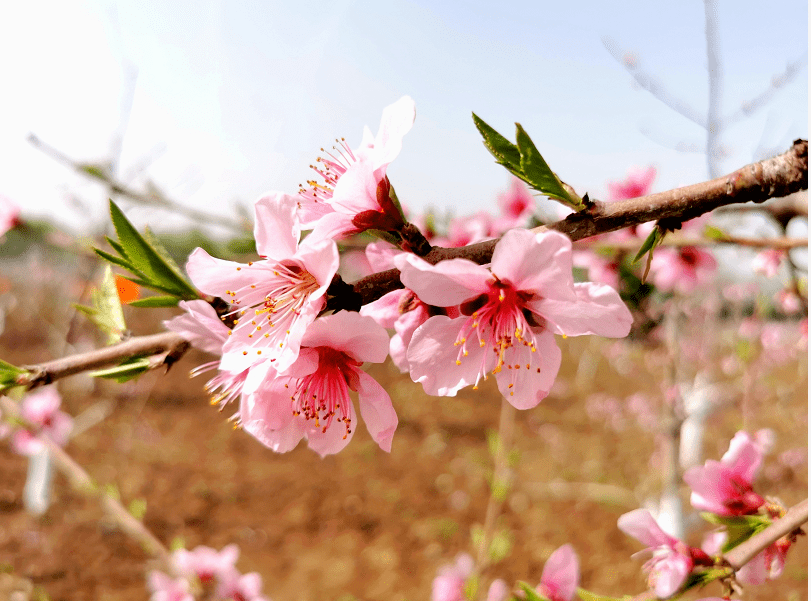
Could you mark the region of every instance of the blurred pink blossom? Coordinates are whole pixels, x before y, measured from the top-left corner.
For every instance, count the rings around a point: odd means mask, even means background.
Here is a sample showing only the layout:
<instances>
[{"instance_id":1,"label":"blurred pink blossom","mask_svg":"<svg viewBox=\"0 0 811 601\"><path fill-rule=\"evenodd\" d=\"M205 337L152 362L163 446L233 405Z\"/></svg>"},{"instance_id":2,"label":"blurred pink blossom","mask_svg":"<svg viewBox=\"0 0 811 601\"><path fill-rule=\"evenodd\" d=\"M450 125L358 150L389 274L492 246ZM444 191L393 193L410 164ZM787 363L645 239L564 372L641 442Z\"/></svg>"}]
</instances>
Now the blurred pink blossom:
<instances>
[{"instance_id":1,"label":"blurred pink blossom","mask_svg":"<svg viewBox=\"0 0 811 601\"><path fill-rule=\"evenodd\" d=\"M219 551L207 546L199 546L192 550L180 549L173 552L171 559L172 566L176 573L188 578L193 577L199 579L201 583L208 584L231 575L233 571L240 552L237 544L229 544Z\"/></svg>"},{"instance_id":2,"label":"blurred pink blossom","mask_svg":"<svg viewBox=\"0 0 811 601\"><path fill-rule=\"evenodd\" d=\"M12 434L11 445L14 451L20 454L29 456L37 453L44 448L44 443L39 439L44 436L60 446L64 446L68 441L73 425L73 418L59 410L61 403L61 398L55 386L46 386L28 394L22 400L19 407L21 417L36 427L33 431L18 427Z\"/></svg>"},{"instance_id":3,"label":"blurred pink blossom","mask_svg":"<svg viewBox=\"0 0 811 601\"><path fill-rule=\"evenodd\" d=\"M440 568L432 584L432 590L431 601L465 601L464 588L466 580L472 574L474 566L473 558L467 554L459 554L454 563Z\"/></svg>"},{"instance_id":4,"label":"blurred pink blossom","mask_svg":"<svg viewBox=\"0 0 811 601\"><path fill-rule=\"evenodd\" d=\"M268 599L262 595L262 578L258 573L254 572L243 575L234 569L221 576L220 581L216 590L216 597L225 601L268 601Z\"/></svg>"},{"instance_id":5,"label":"blurred pink blossom","mask_svg":"<svg viewBox=\"0 0 811 601\"><path fill-rule=\"evenodd\" d=\"M755 272L770 278L775 276L778 272L782 262L787 255L786 251L778 249L768 249L758 253L753 260L752 265Z\"/></svg>"},{"instance_id":6,"label":"blurred pink blossom","mask_svg":"<svg viewBox=\"0 0 811 601\"><path fill-rule=\"evenodd\" d=\"M692 293L697 287L711 281L717 269L717 263L712 254L697 247L691 246L685 246L680 248L661 247L655 250L651 265L652 279L657 288L665 292L675 291L684 294Z\"/></svg>"},{"instance_id":7,"label":"blurred pink blossom","mask_svg":"<svg viewBox=\"0 0 811 601\"><path fill-rule=\"evenodd\" d=\"M643 509L636 509L619 517L618 526L623 532L648 546L645 552L649 552L653 555L645 564L643 569L648 572L648 583L660 599L669 597L680 589L693 569L695 559L702 564L712 565L712 561L701 549L694 549L663 531L649 512Z\"/></svg>"},{"instance_id":8,"label":"blurred pink blossom","mask_svg":"<svg viewBox=\"0 0 811 601\"><path fill-rule=\"evenodd\" d=\"M794 290L788 289L783 289L777 293L776 300L775 298L777 304L784 313L791 315L799 312L803 306L803 301Z\"/></svg>"},{"instance_id":9,"label":"blurred pink blossom","mask_svg":"<svg viewBox=\"0 0 811 601\"><path fill-rule=\"evenodd\" d=\"M147 584L152 593L149 601L194 601L194 597L189 590L190 588L189 582L184 578L173 579L165 573L158 571L151 571L148 575Z\"/></svg>"},{"instance_id":10,"label":"blurred pink blossom","mask_svg":"<svg viewBox=\"0 0 811 601\"><path fill-rule=\"evenodd\" d=\"M740 431L733 437L729 448L720 461L707 460L703 466L695 466L685 471L684 480L692 488L691 503L696 509L713 513L722 516L736 516L754 514L766 501L752 489L752 484L761 466L763 457L763 448L746 432Z\"/></svg>"},{"instance_id":11,"label":"blurred pink blossom","mask_svg":"<svg viewBox=\"0 0 811 601\"><path fill-rule=\"evenodd\" d=\"M0 193L0 238L7 232L20 224L20 207L10 199Z\"/></svg>"},{"instance_id":12,"label":"blurred pink blossom","mask_svg":"<svg viewBox=\"0 0 811 601\"><path fill-rule=\"evenodd\" d=\"M498 203L501 213L492 226L493 233L501 234L513 228L526 226L535 209L535 200L526 184L521 180L515 177L511 177L508 191L498 194Z\"/></svg>"},{"instance_id":13,"label":"blurred pink blossom","mask_svg":"<svg viewBox=\"0 0 811 601\"><path fill-rule=\"evenodd\" d=\"M551 554L544 566L540 584L536 588L537 592L546 597L551 601L572 601L579 585L580 575L579 559L571 545L567 544L560 547Z\"/></svg>"},{"instance_id":14,"label":"blurred pink blossom","mask_svg":"<svg viewBox=\"0 0 811 601\"><path fill-rule=\"evenodd\" d=\"M609 191L609 200L616 201L635 198L649 194L653 183L656 177L657 171L655 167L652 166L647 168L633 167L628 171L625 180L618 182L610 182L607 184Z\"/></svg>"}]
</instances>

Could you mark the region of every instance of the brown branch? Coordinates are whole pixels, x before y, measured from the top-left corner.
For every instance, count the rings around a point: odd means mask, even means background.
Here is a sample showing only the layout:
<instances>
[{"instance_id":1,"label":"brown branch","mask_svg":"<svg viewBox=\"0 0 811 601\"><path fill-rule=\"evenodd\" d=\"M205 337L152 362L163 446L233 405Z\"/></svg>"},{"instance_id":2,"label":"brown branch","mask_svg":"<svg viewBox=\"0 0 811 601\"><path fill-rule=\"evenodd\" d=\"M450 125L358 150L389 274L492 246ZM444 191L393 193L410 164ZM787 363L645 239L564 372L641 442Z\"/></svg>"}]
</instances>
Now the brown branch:
<instances>
[{"instance_id":1,"label":"brown branch","mask_svg":"<svg viewBox=\"0 0 811 601\"><path fill-rule=\"evenodd\" d=\"M562 221L533 229L537 232L555 230L565 234L574 241L655 220L670 219L684 222L725 205L750 202L761 203L770 198L784 196L808 188L808 140L797 140L789 150L778 156L746 166L730 174L705 182L634 199L608 203L596 201L586 210L571 215ZM364 277L353 284L354 292L364 305L372 302L387 293L402 287L397 268ZM431 264L454 258L464 258L480 264L488 263L498 240L494 239L459 248L434 247L424 258Z\"/></svg>"},{"instance_id":2,"label":"brown branch","mask_svg":"<svg viewBox=\"0 0 811 601\"><path fill-rule=\"evenodd\" d=\"M753 238L726 235L718 238L696 238L666 237L660 246L665 247L690 247L711 246L727 244L753 248L765 248L783 250L789 250L808 246L808 238L790 238L786 237L770 238ZM629 240L619 240L612 242L599 240L593 243L581 242L576 243L574 248L589 249L598 249L632 251L640 250L643 239L631 239Z\"/></svg>"},{"instance_id":3,"label":"brown branch","mask_svg":"<svg viewBox=\"0 0 811 601\"><path fill-rule=\"evenodd\" d=\"M189 343L178 334L171 332L137 337L118 344L88 352L65 357L37 365L21 367L29 372L18 379L18 384L30 389L49 384L58 379L89 370L110 366L132 357L158 355L151 359L149 369L154 369L163 365L169 366L180 358L189 347Z\"/></svg>"},{"instance_id":4,"label":"brown branch","mask_svg":"<svg viewBox=\"0 0 811 601\"><path fill-rule=\"evenodd\" d=\"M104 492L93 480L88 473L65 452L61 447L46 436L37 437L47 448L50 456L61 473L63 473L74 490L87 495L97 497L103 508L119 526L121 530L139 543L146 552L168 565L169 551L160 541L113 496ZM7 419L31 431L37 431L36 426L28 422L21 415L17 403L5 396L0 395L0 408Z\"/></svg>"},{"instance_id":5,"label":"brown branch","mask_svg":"<svg viewBox=\"0 0 811 601\"><path fill-rule=\"evenodd\" d=\"M760 532L750 538L725 554L724 558L733 569L738 570L751 560L760 552L779 539L794 532L808 521L808 500L806 499L789 509L785 515Z\"/></svg>"}]
</instances>

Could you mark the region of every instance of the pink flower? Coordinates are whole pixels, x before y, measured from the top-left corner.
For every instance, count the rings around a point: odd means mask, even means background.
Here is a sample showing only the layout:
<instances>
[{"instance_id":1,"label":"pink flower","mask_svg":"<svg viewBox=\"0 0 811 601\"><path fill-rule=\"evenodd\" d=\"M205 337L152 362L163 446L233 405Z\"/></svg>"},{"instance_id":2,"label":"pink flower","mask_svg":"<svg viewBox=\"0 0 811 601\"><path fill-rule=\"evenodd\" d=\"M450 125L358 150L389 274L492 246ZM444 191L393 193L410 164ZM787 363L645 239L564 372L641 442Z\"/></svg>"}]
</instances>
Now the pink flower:
<instances>
[{"instance_id":1,"label":"pink flower","mask_svg":"<svg viewBox=\"0 0 811 601\"><path fill-rule=\"evenodd\" d=\"M423 303L441 307L459 307L461 315L454 318L445 315L433 316L415 331L407 353L412 380L421 382L428 395L453 396L463 387L476 384L490 372L495 374L500 391L515 407L524 409L536 406L548 393L560 367L561 355L553 334L572 335L596 334L613 337L627 336L633 319L616 292L608 287L590 283L574 284L572 276L571 241L558 232L533 233L527 230L510 230L496 246L489 269L464 259L456 259L432 265L413 255L405 254L395 257L404 285L415 292Z\"/></svg>"},{"instance_id":2,"label":"pink flower","mask_svg":"<svg viewBox=\"0 0 811 601\"><path fill-rule=\"evenodd\" d=\"M336 154L328 153L326 158L319 157L318 162L323 168L313 167L322 179L323 183L313 180L308 182L310 190L301 189L299 195L302 221L307 229L314 228L311 236L318 240L340 238L370 229L386 231L399 231L404 224L403 215L391 198L391 186L386 174L387 167L399 153L402 147L402 138L412 127L416 114L413 100L406 96L384 109L377 136L373 139L368 129L364 129L364 138L360 148L353 152L342 139Z\"/></svg>"},{"instance_id":3,"label":"pink flower","mask_svg":"<svg viewBox=\"0 0 811 601\"><path fill-rule=\"evenodd\" d=\"M778 272L781 264L783 260L787 255L786 251L778 249L768 249L758 253L753 260L752 266L755 272L762 274L770 278L775 276Z\"/></svg>"},{"instance_id":4,"label":"pink flower","mask_svg":"<svg viewBox=\"0 0 811 601\"><path fill-rule=\"evenodd\" d=\"M416 329L428 320L431 315L431 307L419 300L412 290L400 289L388 293L376 301L363 306L360 311L361 315L370 316L382 327L395 330L395 334L389 342L389 352L395 365L403 372L407 372L409 368L407 357L407 350Z\"/></svg>"},{"instance_id":5,"label":"pink flower","mask_svg":"<svg viewBox=\"0 0 811 601\"><path fill-rule=\"evenodd\" d=\"M312 323L304 336L298 358L285 372L279 373L267 362L253 367L245 387L240 411L243 428L277 453L291 451L303 437L308 440L308 446L322 456L339 452L348 444L356 427L356 416L349 389L358 393L361 415L373 439L385 451L390 451L393 435L398 421L388 393L370 376L359 368L364 361L379 363L385 360L388 353L388 337L384 329L371 318L351 312L341 312L318 319Z\"/></svg>"},{"instance_id":6,"label":"pink flower","mask_svg":"<svg viewBox=\"0 0 811 601\"><path fill-rule=\"evenodd\" d=\"M798 312L802 309L803 303L802 301L795 291L790 289L784 289L777 293L776 300L777 304L784 313L789 314L793 314Z\"/></svg>"},{"instance_id":7,"label":"pink flower","mask_svg":"<svg viewBox=\"0 0 811 601\"><path fill-rule=\"evenodd\" d=\"M692 488L691 503L696 509L713 513L722 516L734 516L754 514L766 501L752 489L752 484L761 466L763 455L761 448L746 432L740 431L733 437L729 448L720 461L707 460L704 466L695 466L685 471L684 480Z\"/></svg>"},{"instance_id":8,"label":"pink flower","mask_svg":"<svg viewBox=\"0 0 811 601\"><path fill-rule=\"evenodd\" d=\"M652 279L656 287L666 292L674 291L684 294L689 294L699 286L704 284L712 279L717 267L716 261L712 254L697 247L687 246L679 248L673 248L661 247L655 250L651 265Z\"/></svg>"},{"instance_id":9,"label":"pink flower","mask_svg":"<svg viewBox=\"0 0 811 601\"><path fill-rule=\"evenodd\" d=\"M541 581L536 590L550 601L571 601L576 593L580 577L579 560L573 548L568 544L559 548L551 554L544 567L541 577Z\"/></svg>"},{"instance_id":10,"label":"pink flower","mask_svg":"<svg viewBox=\"0 0 811 601\"><path fill-rule=\"evenodd\" d=\"M220 582L217 588L217 598L230 601L268 601L266 597L262 596L262 581L261 577L258 573L254 572L242 575L237 570L232 570L221 577Z\"/></svg>"},{"instance_id":11,"label":"pink flower","mask_svg":"<svg viewBox=\"0 0 811 601\"><path fill-rule=\"evenodd\" d=\"M20 220L19 216L20 212L20 207L10 199L0 194L0 238L7 232L20 224Z\"/></svg>"},{"instance_id":12,"label":"pink flower","mask_svg":"<svg viewBox=\"0 0 811 601\"><path fill-rule=\"evenodd\" d=\"M196 348L218 356L218 360L200 365L191 372L194 376L219 367L223 346L228 339L231 331L222 321L213 308L204 300L180 301L179 308L186 310L185 314L163 322L166 328L179 334ZM212 395L212 404L219 403L222 408L240 395L249 371L245 369L238 372L223 370L207 382L205 389Z\"/></svg>"},{"instance_id":13,"label":"pink flower","mask_svg":"<svg viewBox=\"0 0 811 601\"><path fill-rule=\"evenodd\" d=\"M757 585L763 584L766 580L778 578L783 573L788 551L793 542L787 537L782 537L758 553L753 559L738 570L736 577L742 584Z\"/></svg>"},{"instance_id":14,"label":"pink flower","mask_svg":"<svg viewBox=\"0 0 811 601\"><path fill-rule=\"evenodd\" d=\"M205 293L225 298L233 305L231 315L238 316L237 323L223 347L222 370L238 374L253 364L266 359L276 364L277 369L285 369L295 361L304 332L326 304L325 294L338 268L339 259L336 244L329 240L315 241L308 238L299 245L299 226L295 220L296 198L282 193L273 193L256 202L255 238L258 253L265 259L244 265L211 257L201 248L196 249L190 257L186 268L194 284Z\"/></svg>"},{"instance_id":15,"label":"pink flower","mask_svg":"<svg viewBox=\"0 0 811 601\"><path fill-rule=\"evenodd\" d=\"M691 549L683 542L665 533L646 509L636 509L619 517L618 526L620 530L648 546L645 551L651 552L652 556L642 568L648 572L648 583L659 598L668 598L679 590L693 569L693 555L699 553L703 555L703 551Z\"/></svg>"},{"instance_id":16,"label":"pink flower","mask_svg":"<svg viewBox=\"0 0 811 601\"><path fill-rule=\"evenodd\" d=\"M184 578L173 579L163 572L157 571L151 571L148 576L148 586L152 593L149 601L194 601L194 597L189 591L189 582Z\"/></svg>"},{"instance_id":17,"label":"pink flower","mask_svg":"<svg viewBox=\"0 0 811 601\"><path fill-rule=\"evenodd\" d=\"M516 177L511 177L509 190L498 195L498 203L502 213L491 228L494 233L500 234L513 228L525 226L535 210L535 200L525 183Z\"/></svg>"},{"instance_id":18,"label":"pink flower","mask_svg":"<svg viewBox=\"0 0 811 601\"><path fill-rule=\"evenodd\" d=\"M593 250L575 250L573 253L573 264L577 267L587 269L588 279L593 282L610 286L616 290L619 290L620 284L620 276L619 272L620 264L616 257L607 257Z\"/></svg>"},{"instance_id":19,"label":"pink flower","mask_svg":"<svg viewBox=\"0 0 811 601\"><path fill-rule=\"evenodd\" d=\"M188 578L197 578L203 585L221 580L230 575L235 568L235 563L239 556L239 547L235 544L231 544L218 551L210 547L199 546L191 551L184 549L179 549L174 552L171 557L172 566L177 573Z\"/></svg>"},{"instance_id":20,"label":"pink flower","mask_svg":"<svg viewBox=\"0 0 811 601\"><path fill-rule=\"evenodd\" d=\"M608 182L609 194L609 200L616 201L635 198L649 194L652 185L657 173L655 167L652 166L646 169L635 167L630 169L625 180L618 182Z\"/></svg>"},{"instance_id":21,"label":"pink flower","mask_svg":"<svg viewBox=\"0 0 811 601\"><path fill-rule=\"evenodd\" d=\"M444 566L440 568L432 584L432 592L431 601L465 601L464 590L466 581L473 572L474 563L472 557L467 554L461 554L457 556L454 564Z\"/></svg>"},{"instance_id":22,"label":"pink flower","mask_svg":"<svg viewBox=\"0 0 811 601\"><path fill-rule=\"evenodd\" d=\"M30 456L35 454L44 448L44 444L39 438L46 437L61 447L67 443L73 424L73 418L58 409L61 404L61 397L54 386L47 386L28 394L20 403L20 416L37 428L33 431L22 428L15 429L11 438L11 445L14 451L22 455Z\"/></svg>"}]
</instances>

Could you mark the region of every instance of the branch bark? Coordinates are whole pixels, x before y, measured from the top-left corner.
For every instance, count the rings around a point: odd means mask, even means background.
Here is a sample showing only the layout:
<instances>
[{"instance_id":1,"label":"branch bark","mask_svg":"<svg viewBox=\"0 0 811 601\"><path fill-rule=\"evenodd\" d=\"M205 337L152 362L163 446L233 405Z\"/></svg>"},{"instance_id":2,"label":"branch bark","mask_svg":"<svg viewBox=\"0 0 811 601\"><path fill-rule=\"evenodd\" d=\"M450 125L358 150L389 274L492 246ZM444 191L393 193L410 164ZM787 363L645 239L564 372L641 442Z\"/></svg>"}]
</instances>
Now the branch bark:
<instances>
[{"instance_id":1,"label":"branch bark","mask_svg":"<svg viewBox=\"0 0 811 601\"><path fill-rule=\"evenodd\" d=\"M655 220L668 219L684 222L726 205L750 202L761 203L773 197L781 197L808 188L808 140L797 140L789 150L778 156L746 166L727 175L705 182L634 199L610 203L596 201L587 209L548 226L541 226L532 231L538 232L552 230L564 233L574 241ZM362 304L367 304L402 286L397 268L365 277L352 284L356 298ZM453 258L464 258L480 264L488 263L498 240L494 239L459 248L435 247L423 258L431 264Z\"/></svg>"},{"instance_id":2,"label":"branch bark","mask_svg":"<svg viewBox=\"0 0 811 601\"><path fill-rule=\"evenodd\" d=\"M179 335L171 331L158 334L136 337L121 343L93 351L65 357L37 365L21 367L30 373L19 378L18 384L30 389L49 384L58 379L89 370L110 366L132 357L159 355L157 359L150 362L150 370L165 365L169 366L180 358L191 345Z\"/></svg>"}]
</instances>

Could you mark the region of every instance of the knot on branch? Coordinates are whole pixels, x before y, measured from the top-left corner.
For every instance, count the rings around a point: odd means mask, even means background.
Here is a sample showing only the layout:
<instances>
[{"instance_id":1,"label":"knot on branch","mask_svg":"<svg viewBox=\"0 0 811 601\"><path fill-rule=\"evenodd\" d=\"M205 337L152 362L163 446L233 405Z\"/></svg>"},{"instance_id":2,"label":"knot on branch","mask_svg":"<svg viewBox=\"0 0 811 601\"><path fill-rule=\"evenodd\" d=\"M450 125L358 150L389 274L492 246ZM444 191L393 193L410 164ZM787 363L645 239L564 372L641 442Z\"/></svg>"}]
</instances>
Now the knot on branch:
<instances>
[{"instance_id":1,"label":"knot on branch","mask_svg":"<svg viewBox=\"0 0 811 601\"><path fill-rule=\"evenodd\" d=\"M363 304L363 299L353 286L344 282L341 276L337 274L333 278L327 290L327 301L326 310L331 310L336 312L342 310L358 312Z\"/></svg>"}]
</instances>

